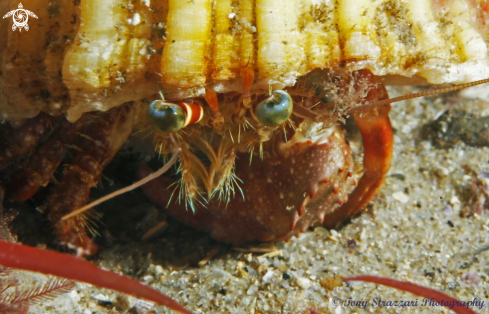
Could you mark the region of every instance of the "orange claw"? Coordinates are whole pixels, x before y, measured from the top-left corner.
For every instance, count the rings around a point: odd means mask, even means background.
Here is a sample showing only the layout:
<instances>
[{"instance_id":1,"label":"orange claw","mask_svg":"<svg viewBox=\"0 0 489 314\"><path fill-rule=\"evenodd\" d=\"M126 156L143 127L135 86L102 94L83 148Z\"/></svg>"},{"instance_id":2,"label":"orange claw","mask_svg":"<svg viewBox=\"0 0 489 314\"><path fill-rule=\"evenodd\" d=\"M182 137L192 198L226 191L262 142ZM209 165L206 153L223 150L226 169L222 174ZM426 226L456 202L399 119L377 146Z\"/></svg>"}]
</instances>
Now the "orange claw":
<instances>
[{"instance_id":1,"label":"orange claw","mask_svg":"<svg viewBox=\"0 0 489 314\"><path fill-rule=\"evenodd\" d=\"M385 175L388 171L390 167L393 155L393 132L388 114L390 110L390 103L383 106L355 113L353 115L358 126L362 137L364 150L364 157L363 162L365 171L357 186L349 196L348 201L341 206L341 207L325 217L324 223L325 227L334 228L351 216L359 212L372 198L375 193L382 183ZM369 91L363 102L370 102L378 100L390 99L383 83L368 70L358 70L359 78L367 79L375 87Z\"/></svg>"}]
</instances>

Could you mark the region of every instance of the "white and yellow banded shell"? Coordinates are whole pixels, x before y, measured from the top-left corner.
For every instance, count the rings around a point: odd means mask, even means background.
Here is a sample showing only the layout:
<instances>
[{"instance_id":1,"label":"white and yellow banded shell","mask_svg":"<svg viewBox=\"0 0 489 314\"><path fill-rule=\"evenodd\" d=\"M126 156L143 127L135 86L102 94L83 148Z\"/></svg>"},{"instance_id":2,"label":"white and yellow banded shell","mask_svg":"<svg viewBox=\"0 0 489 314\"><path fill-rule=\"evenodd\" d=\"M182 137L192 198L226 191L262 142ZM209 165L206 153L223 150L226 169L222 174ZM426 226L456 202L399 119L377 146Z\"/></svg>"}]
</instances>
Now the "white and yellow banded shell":
<instances>
[{"instance_id":1,"label":"white and yellow banded shell","mask_svg":"<svg viewBox=\"0 0 489 314\"><path fill-rule=\"evenodd\" d=\"M41 110L52 112L67 112L69 120L76 120L82 113L95 110L107 110L128 101L143 99L162 90L166 97L173 100L203 96L207 88L219 93L242 90L240 73L244 66L254 67L256 73L253 91L267 91L270 84L277 88L294 85L297 78L317 68L343 67L347 69L369 68L374 74L424 78L428 83L462 83L489 77L489 5L483 0L335 0L137 0L129 1L113 0L49 1L25 1L24 6L40 17L32 22L28 32L11 32L8 20L0 20L0 119L31 117ZM0 3L0 15L18 5L15 0Z\"/></svg>"}]
</instances>

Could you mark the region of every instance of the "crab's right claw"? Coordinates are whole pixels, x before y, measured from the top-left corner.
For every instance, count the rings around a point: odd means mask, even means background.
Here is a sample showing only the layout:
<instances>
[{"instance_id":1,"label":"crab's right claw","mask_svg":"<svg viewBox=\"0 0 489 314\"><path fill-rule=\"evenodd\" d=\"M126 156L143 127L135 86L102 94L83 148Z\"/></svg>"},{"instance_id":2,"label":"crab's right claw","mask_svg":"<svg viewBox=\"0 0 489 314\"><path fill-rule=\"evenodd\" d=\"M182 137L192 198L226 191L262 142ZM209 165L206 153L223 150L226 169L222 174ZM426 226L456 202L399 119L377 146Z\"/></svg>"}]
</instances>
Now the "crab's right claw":
<instances>
[{"instance_id":1,"label":"crab's right claw","mask_svg":"<svg viewBox=\"0 0 489 314\"><path fill-rule=\"evenodd\" d=\"M357 186L350 195L347 202L342 205L341 207L325 217L324 221L324 225L329 228L334 228L353 215L359 212L372 198L375 193L382 183L385 175L388 171L390 167L393 154L393 132L388 114L390 110L390 104L371 109L353 114L362 136L364 151L364 157L363 162L365 171ZM383 84L375 78L371 72L367 70L360 70L359 75L363 76L374 84L375 88L369 91L365 100L367 102L378 100L389 99L388 94Z\"/></svg>"}]
</instances>

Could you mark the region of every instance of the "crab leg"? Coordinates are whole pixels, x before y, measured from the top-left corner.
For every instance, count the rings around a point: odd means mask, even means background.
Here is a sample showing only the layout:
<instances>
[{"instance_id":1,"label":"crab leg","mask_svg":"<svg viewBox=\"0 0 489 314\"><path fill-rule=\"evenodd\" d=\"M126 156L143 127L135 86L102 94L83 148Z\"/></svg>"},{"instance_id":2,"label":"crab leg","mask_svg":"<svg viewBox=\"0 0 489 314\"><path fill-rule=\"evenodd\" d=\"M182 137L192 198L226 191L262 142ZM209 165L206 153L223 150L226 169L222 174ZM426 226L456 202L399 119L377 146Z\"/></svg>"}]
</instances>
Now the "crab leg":
<instances>
[{"instance_id":1,"label":"crab leg","mask_svg":"<svg viewBox=\"0 0 489 314\"><path fill-rule=\"evenodd\" d=\"M363 163L365 171L357 186L350 195L347 202L341 206L341 208L326 216L324 222L325 226L333 228L341 223L351 216L359 212L371 199L384 180L384 176L390 168L393 152L393 134L388 114L390 110L390 103L381 107L355 113L353 115L358 126L362 137L364 150L364 156ZM360 78L366 79L375 87L369 91L363 102L369 102L378 100L389 99L388 95L383 83L368 70L362 70L358 72Z\"/></svg>"},{"instance_id":2,"label":"crab leg","mask_svg":"<svg viewBox=\"0 0 489 314\"><path fill-rule=\"evenodd\" d=\"M70 159L64 169L58 184L54 188L48 200L49 212L49 218L54 226L59 239L77 249L82 249L87 254L93 254L98 250L96 246L86 233L85 228L89 227L86 215L79 215L67 220L61 221L61 217L83 206L88 200L90 189L98 183L103 170L119 150L132 131L134 112L133 106L129 104L114 108L107 112L93 117L93 121L89 122L82 130L82 134Z\"/></svg>"},{"instance_id":3,"label":"crab leg","mask_svg":"<svg viewBox=\"0 0 489 314\"><path fill-rule=\"evenodd\" d=\"M46 114L42 113L32 119L30 119L18 127L6 126L2 136L0 136L0 170L3 170L10 162L32 150L41 140L44 135L49 131L51 123L53 122L54 118Z\"/></svg>"},{"instance_id":4,"label":"crab leg","mask_svg":"<svg viewBox=\"0 0 489 314\"><path fill-rule=\"evenodd\" d=\"M9 188L10 199L23 202L32 197L38 190L40 186L46 186L49 182L62 160L65 154L67 149L66 145L71 143L77 135L87 118L83 118L74 123L71 123L63 118L60 129L56 131L56 136L49 140L41 147L37 153L31 157L25 167L14 175Z\"/></svg>"}]
</instances>

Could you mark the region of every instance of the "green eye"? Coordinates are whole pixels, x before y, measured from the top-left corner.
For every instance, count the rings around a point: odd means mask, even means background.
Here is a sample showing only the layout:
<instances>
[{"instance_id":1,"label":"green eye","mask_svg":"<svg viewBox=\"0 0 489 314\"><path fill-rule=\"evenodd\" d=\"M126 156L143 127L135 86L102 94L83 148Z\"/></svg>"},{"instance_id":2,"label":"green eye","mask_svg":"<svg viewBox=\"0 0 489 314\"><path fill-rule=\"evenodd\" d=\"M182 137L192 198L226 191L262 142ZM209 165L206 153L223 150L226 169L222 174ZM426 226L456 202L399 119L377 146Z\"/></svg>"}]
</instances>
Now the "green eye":
<instances>
[{"instance_id":1,"label":"green eye","mask_svg":"<svg viewBox=\"0 0 489 314\"><path fill-rule=\"evenodd\" d=\"M282 90L273 91L271 96L263 101L257 106L255 110L255 114L258 119L263 125L268 126L278 126L286 122L292 113L293 107L293 103L292 99L288 93Z\"/></svg>"},{"instance_id":2,"label":"green eye","mask_svg":"<svg viewBox=\"0 0 489 314\"><path fill-rule=\"evenodd\" d=\"M154 100L150 105L148 109L148 118L152 125L157 129L163 132L168 133L174 132L179 130L184 127L186 122L187 116L185 110L180 106L176 104L166 102L163 100Z\"/></svg>"}]
</instances>

